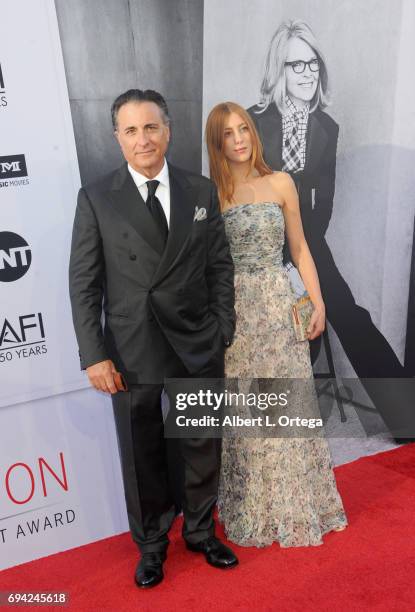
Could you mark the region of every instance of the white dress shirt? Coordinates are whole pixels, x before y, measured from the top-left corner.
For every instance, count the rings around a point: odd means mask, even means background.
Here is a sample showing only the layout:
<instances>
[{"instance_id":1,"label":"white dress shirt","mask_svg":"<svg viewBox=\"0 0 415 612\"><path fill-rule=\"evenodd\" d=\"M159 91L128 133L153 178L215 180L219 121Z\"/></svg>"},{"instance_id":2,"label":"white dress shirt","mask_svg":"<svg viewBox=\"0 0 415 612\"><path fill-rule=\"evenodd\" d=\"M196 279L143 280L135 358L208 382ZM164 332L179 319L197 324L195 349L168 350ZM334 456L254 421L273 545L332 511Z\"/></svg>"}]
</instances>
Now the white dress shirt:
<instances>
[{"instance_id":1,"label":"white dress shirt","mask_svg":"<svg viewBox=\"0 0 415 612\"><path fill-rule=\"evenodd\" d=\"M148 195L147 181L152 180L160 181L155 194L160 202L166 217L168 227L170 227L170 187L168 166L166 160L164 160L164 164L158 175L151 179L138 172L128 164L128 169L145 203L146 202Z\"/></svg>"}]
</instances>

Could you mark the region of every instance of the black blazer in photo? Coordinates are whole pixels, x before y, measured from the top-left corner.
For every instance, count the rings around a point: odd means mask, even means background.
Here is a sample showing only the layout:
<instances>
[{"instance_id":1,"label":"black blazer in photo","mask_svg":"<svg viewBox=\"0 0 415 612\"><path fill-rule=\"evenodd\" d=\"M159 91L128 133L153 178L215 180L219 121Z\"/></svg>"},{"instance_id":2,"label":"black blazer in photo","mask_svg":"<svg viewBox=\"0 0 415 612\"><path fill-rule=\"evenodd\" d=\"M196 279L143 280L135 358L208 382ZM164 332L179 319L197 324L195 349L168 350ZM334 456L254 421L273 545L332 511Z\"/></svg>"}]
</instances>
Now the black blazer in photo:
<instances>
[{"instance_id":1,"label":"black blazer in photo","mask_svg":"<svg viewBox=\"0 0 415 612\"><path fill-rule=\"evenodd\" d=\"M336 154L339 127L337 123L326 113L318 109L309 114L306 139L306 157L304 171L292 175L298 189L302 221L307 241L312 251L317 248L325 234L331 218L335 188ZM274 101L263 113L257 105L250 107L248 111L254 122L258 131L263 147L265 162L274 170L281 170L283 165L282 158L282 117Z\"/></svg>"}]
</instances>

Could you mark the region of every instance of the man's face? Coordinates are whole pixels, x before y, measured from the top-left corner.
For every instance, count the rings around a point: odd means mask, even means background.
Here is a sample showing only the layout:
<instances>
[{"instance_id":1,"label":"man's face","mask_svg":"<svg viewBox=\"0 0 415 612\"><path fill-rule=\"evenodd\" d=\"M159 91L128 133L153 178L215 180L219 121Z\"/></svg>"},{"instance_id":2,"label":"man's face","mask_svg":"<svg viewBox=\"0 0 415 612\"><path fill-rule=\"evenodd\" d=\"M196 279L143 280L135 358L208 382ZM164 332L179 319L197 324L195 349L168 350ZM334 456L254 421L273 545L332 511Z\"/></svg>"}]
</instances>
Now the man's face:
<instances>
[{"instance_id":1,"label":"man's face","mask_svg":"<svg viewBox=\"0 0 415 612\"><path fill-rule=\"evenodd\" d=\"M151 179L159 173L164 163L164 158L170 138L170 130L168 125L164 123L162 111L156 103L144 101L145 102L130 102L125 104L119 109L117 119L117 128L115 133L125 158L132 168Z\"/></svg>"}]
</instances>

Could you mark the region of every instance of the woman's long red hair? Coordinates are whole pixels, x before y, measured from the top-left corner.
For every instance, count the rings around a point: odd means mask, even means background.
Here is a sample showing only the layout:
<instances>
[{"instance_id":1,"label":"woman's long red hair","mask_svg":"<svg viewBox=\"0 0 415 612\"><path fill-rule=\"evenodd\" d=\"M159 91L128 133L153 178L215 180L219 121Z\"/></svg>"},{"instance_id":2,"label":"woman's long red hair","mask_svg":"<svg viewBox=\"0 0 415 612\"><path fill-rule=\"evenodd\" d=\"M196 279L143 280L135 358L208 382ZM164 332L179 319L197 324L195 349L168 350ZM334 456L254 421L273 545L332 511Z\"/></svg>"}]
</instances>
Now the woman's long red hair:
<instances>
[{"instance_id":1,"label":"woman's long red hair","mask_svg":"<svg viewBox=\"0 0 415 612\"><path fill-rule=\"evenodd\" d=\"M224 134L226 119L232 113L237 113L247 125L251 134L252 144L252 154L250 168L251 171L255 169L261 176L272 173L272 171L265 162L263 158L263 148L253 121L247 111L237 104L232 102L226 102L216 105L211 111L207 120L205 134L209 158L210 176L217 186L221 209L223 209L226 203L231 203L234 191L234 183L224 151Z\"/></svg>"}]
</instances>

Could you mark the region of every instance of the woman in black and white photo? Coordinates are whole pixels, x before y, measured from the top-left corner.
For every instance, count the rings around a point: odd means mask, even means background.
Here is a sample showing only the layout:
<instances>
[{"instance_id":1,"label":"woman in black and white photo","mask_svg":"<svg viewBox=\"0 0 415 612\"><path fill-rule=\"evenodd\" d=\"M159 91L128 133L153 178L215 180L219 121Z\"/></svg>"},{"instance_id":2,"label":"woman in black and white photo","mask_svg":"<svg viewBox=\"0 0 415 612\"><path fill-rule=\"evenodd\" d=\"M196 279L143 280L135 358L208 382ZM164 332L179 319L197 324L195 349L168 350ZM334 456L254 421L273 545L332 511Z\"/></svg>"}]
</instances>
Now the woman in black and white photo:
<instances>
[{"instance_id":1,"label":"woman in black and white photo","mask_svg":"<svg viewBox=\"0 0 415 612\"><path fill-rule=\"evenodd\" d=\"M369 312L356 303L349 287L337 267L325 236L332 213L335 188L336 154L339 126L325 110L329 100L329 77L323 53L309 26L303 21L287 21L280 25L270 42L262 84L260 102L249 109L263 144L265 161L272 169L288 171L296 183L304 232L318 272L328 320L332 325L349 360L359 378L403 378L406 373L388 342L372 322ZM395 432L404 425L405 406L400 405L401 413L377 391L375 382L362 380L367 392L389 428ZM318 346L311 345L311 351L314 362Z\"/></svg>"}]
</instances>

